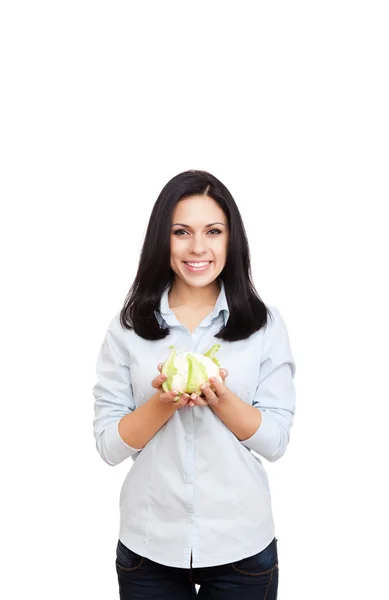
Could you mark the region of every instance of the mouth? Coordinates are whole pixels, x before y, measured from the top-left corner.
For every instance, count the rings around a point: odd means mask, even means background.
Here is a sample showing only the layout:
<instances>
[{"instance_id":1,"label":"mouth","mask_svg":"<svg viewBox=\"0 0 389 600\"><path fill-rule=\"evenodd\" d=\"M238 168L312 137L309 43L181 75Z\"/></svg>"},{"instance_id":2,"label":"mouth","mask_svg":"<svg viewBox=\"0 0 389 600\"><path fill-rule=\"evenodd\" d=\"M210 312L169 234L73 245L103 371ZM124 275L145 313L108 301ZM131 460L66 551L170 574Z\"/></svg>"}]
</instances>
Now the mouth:
<instances>
[{"instance_id":1,"label":"mouth","mask_svg":"<svg viewBox=\"0 0 389 600\"><path fill-rule=\"evenodd\" d=\"M212 263L214 261L184 261L184 263L187 269L192 272L203 272L207 270Z\"/></svg>"}]
</instances>

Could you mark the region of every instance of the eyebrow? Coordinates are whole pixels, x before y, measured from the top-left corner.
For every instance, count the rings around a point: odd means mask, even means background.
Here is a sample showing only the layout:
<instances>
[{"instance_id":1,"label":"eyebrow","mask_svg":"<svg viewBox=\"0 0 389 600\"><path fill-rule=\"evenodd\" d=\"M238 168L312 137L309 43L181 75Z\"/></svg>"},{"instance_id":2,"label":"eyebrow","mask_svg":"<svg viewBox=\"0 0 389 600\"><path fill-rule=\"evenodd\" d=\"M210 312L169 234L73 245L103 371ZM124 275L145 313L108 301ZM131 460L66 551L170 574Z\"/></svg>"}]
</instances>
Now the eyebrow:
<instances>
[{"instance_id":1,"label":"eyebrow","mask_svg":"<svg viewBox=\"0 0 389 600\"><path fill-rule=\"evenodd\" d=\"M172 227L177 225L190 229L192 228L188 225L181 223L174 223L172 226ZM211 223L205 226L207 228L212 226L218 224L225 226L227 226L224 223L220 222L214 222L216 223Z\"/></svg>"}]
</instances>

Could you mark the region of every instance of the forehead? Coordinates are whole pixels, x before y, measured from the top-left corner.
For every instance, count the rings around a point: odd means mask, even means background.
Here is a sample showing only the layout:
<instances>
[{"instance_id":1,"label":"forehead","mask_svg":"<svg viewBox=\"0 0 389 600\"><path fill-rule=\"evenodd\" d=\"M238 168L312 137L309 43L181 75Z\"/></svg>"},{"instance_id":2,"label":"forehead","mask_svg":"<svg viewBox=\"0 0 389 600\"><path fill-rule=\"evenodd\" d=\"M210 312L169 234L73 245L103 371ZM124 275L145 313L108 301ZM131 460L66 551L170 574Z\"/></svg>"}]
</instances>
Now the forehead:
<instances>
[{"instance_id":1,"label":"forehead","mask_svg":"<svg viewBox=\"0 0 389 600\"><path fill-rule=\"evenodd\" d=\"M227 219L225 213L217 202L213 199L207 196L190 196L179 201L174 208L172 216L172 222L179 222L191 225L197 223L209 223L218 221L227 224Z\"/></svg>"}]
</instances>

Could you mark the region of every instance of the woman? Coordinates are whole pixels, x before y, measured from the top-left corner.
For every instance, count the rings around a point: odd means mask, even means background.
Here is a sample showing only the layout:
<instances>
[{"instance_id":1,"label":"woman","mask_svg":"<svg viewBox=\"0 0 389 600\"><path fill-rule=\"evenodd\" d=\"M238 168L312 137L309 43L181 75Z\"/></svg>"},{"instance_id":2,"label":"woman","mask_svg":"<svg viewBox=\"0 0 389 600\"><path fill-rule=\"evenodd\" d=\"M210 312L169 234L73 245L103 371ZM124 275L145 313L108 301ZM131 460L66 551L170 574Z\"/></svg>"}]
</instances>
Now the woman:
<instances>
[{"instance_id":1,"label":"woman","mask_svg":"<svg viewBox=\"0 0 389 600\"><path fill-rule=\"evenodd\" d=\"M109 465L116 465L131 456L134 462L123 484L120 496L120 528L116 554L116 566L121 600L162 599L183 600L196 598L196 584L200 585L200 600L272 600L277 597L278 577L277 547L267 475L261 461L252 451L270 461L278 460L286 450L295 410L294 362L284 321L276 307L266 307L256 292L251 279L249 247L239 211L228 189L215 177L204 171L189 171L179 174L166 184L154 205L147 230L136 277L122 309L110 322L97 362L98 381L93 389L95 400L94 431L98 452ZM172 344L180 352L188 351L204 353L215 343L220 343L219 356L221 381L211 378L200 396L184 394L176 401L177 391L163 392L162 384L166 377L160 370Z\"/></svg>"}]
</instances>

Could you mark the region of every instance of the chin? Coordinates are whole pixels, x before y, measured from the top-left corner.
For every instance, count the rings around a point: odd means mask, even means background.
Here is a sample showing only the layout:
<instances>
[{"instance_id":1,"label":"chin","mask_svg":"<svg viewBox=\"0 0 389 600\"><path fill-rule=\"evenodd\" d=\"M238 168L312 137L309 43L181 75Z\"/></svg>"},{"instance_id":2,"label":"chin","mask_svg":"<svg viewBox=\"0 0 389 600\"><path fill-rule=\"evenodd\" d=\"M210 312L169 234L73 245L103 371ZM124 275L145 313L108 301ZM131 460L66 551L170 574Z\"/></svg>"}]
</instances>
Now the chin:
<instances>
[{"instance_id":1,"label":"chin","mask_svg":"<svg viewBox=\"0 0 389 600\"><path fill-rule=\"evenodd\" d=\"M200 278L193 278L193 279L186 277L182 277L182 278L186 283L192 287L205 287L213 283L217 280L218 276L217 274L216 276Z\"/></svg>"}]
</instances>

